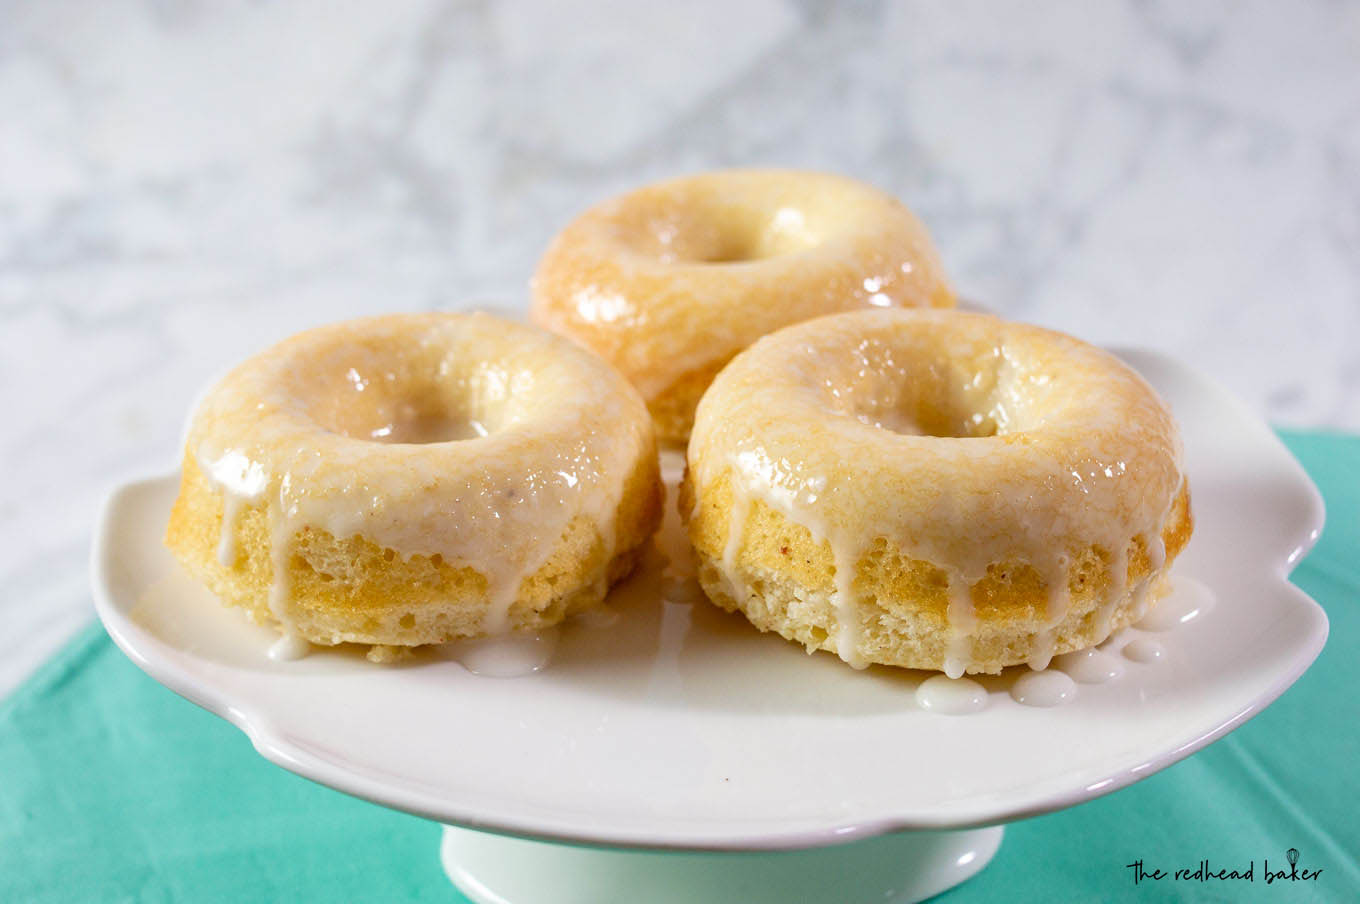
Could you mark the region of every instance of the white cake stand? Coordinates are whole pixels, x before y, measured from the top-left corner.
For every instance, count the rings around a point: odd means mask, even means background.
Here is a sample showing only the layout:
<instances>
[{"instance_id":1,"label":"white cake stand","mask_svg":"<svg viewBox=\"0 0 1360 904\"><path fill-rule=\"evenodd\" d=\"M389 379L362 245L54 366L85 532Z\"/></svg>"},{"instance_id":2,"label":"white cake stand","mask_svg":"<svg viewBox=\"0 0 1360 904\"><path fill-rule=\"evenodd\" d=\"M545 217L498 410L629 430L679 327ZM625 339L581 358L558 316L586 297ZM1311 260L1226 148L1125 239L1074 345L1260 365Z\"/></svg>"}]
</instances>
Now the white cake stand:
<instances>
[{"instance_id":1,"label":"white cake stand","mask_svg":"<svg viewBox=\"0 0 1360 904\"><path fill-rule=\"evenodd\" d=\"M400 666L376 667L352 652L319 652L297 662L274 663L265 654L274 635L227 609L181 573L160 542L177 482L171 474L128 484L114 492L104 510L93 553L95 605L111 636L133 661L159 682L242 728L264 757L298 774L357 796L445 823L442 859L451 878L473 901L502 904L636 900L903 902L926 898L970 877L991 859L1007 821L1077 804L1144 778L1225 735L1277 698L1314 661L1327 635L1322 609L1286 580L1289 571L1317 538L1324 514L1316 489L1268 427L1215 385L1163 356L1122 351L1174 407L1184 431L1198 530L1175 570L1213 589L1215 608L1156 637L1167 653L1159 662L1137 663L1120 656L1134 629L1103 646L1127 668L1119 680L1083 686L1066 706L1021 706L1006 693L1016 675L987 680L987 707L972 716L947 716L917 708L912 693L927 675L878 668L856 673L828 654L811 655L705 603L665 589L666 554L658 550L611 598L616 624L568 626L548 669L516 680L479 677L449 658L429 653ZM659 548L678 543L671 524Z\"/></svg>"}]
</instances>

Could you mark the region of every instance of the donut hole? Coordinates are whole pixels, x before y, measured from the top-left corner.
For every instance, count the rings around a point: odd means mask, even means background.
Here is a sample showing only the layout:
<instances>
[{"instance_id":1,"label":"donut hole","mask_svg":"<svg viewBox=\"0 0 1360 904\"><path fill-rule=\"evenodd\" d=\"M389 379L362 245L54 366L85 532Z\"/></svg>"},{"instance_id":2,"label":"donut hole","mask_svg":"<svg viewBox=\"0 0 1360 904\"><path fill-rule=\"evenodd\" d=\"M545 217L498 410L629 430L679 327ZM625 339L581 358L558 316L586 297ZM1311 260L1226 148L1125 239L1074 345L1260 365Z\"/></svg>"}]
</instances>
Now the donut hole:
<instances>
[{"instance_id":1,"label":"donut hole","mask_svg":"<svg viewBox=\"0 0 1360 904\"><path fill-rule=\"evenodd\" d=\"M908 399L904 405L900 399L896 405L868 405L855 413L856 418L863 423L901 435L938 437L943 438L981 438L997 436L1000 431L994 416L984 411L974 410L969 406L949 404L949 399L943 404L931 399Z\"/></svg>"},{"instance_id":2,"label":"donut hole","mask_svg":"<svg viewBox=\"0 0 1360 904\"><path fill-rule=\"evenodd\" d=\"M389 444L428 444L469 440L487 436L490 432L484 413L472 410L474 406L463 404L438 386L424 385L397 387L382 386L382 390L370 393L371 385L363 393L354 392L344 405L330 406L330 417L321 420L326 429L353 439Z\"/></svg>"},{"instance_id":3,"label":"donut hole","mask_svg":"<svg viewBox=\"0 0 1360 904\"><path fill-rule=\"evenodd\" d=\"M932 333L932 324L925 320L915 330L894 336L868 335L854 348L810 349L822 399L834 411L873 427L900 435L964 439L995 437L1022 432L1035 422L1035 394L1016 377L1016 363L1010 353L984 335L972 338L968 343L945 342Z\"/></svg>"},{"instance_id":4,"label":"donut hole","mask_svg":"<svg viewBox=\"0 0 1360 904\"><path fill-rule=\"evenodd\" d=\"M435 407L425 407L409 402L400 402L373 426L356 438L365 438L377 442L396 444L423 444L459 441L488 436L489 431L481 420L463 412L455 413Z\"/></svg>"},{"instance_id":5,"label":"donut hole","mask_svg":"<svg viewBox=\"0 0 1360 904\"><path fill-rule=\"evenodd\" d=\"M803 207L748 204L718 198L689 198L683 207L633 210L622 212L615 223L619 240L633 252L669 263L711 264L716 265L747 263L805 251L822 242L821 230L817 228L818 216Z\"/></svg>"},{"instance_id":6,"label":"donut hole","mask_svg":"<svg viewBox=\"0 0 1360 904\"><path fill-rule=\"evenodd\" d=\"M782 207L771 213L738 213L719 218L715 237L690 260L701 263L718 264L752 262L802 252L820 243L819 237L807 227L807 214L798 207Z\"/></svg>"},{"instance_id":7,"label":"donut hole","mask_svg":"<svg viewBox=\"0 0 1360 904\"><path fill-rule=\"evenodd\" d=\"M1002 411L994 386L994 375L985 372L963 373L965 369L950 362L913 362L911 366L855 373L855 385L839 393L833 391L833 397L847 413L862 423L900 435L948 438L980 438L993 437L1008 432L999 415Z\"/></svg>"},{"instance_id":8,"label":"donut hole","mask_svg":"<svg viewBox=\"0 0 1360 904\"><path fill-rule=\"evenodd\" d=\"M713 239L689 256L688 260L698 263L715 264L738 263L753 261L772 256L761 247L758 237L748 233L732 230L718 232Z\"/></svg>"},{"instance_id":9,"label":"donut hole","mask_svg":"<svg viewBox=\"0 0 1360 904\"><path fill-rule=\"evenodd\" d=\"M422 347L393 349L379 345L344 350L308 375L308 414L322 428L351 439L388 444L431 444L475 440L486 437L515 417L514 393L515 375L483 363L457 361Z\"/></svg>"}]
</instances>

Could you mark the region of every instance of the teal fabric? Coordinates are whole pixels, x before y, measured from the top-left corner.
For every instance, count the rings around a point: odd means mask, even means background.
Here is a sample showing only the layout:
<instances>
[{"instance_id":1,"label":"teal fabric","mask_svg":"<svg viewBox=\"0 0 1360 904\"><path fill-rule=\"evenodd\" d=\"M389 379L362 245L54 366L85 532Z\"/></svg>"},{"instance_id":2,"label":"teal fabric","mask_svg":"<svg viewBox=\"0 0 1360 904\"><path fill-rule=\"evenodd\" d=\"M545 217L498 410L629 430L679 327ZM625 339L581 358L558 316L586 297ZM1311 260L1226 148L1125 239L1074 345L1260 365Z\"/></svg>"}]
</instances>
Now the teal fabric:
<instances>
[{"instance_id":1,"label":"teal fabric","mask_svg":"<svg viewBox=\"0 0 1360 904\"><path fill-rule=\"evenodd\" d=\"M1360 679L1360 437L1332 434L1283 432L1283 438L1324 494L1328 520L1319 544L1294 572L1291 579L1324 607L1331 625L1327 644L1310 670L1270 708L1218 743L1141 783L1084 805L1012 825L996 858L977 878L938 898L940 904L1013 900L1144 901L1360 901L1360 708L1356 695ZM1257 867L1254 882L1147 880L1135 887L1128 864L1141 858L1148 868L1193 869L1208 858L1211 870ZM1288 848L1299 850L1298 867L1325 870L1315 881L1264 884L1262 859L1269 859L1271 872L1285 865Z\"/></svg>"},{"instance_id":2,"label":"teal fabric","mask_svg":"<svg viewBox=\"0 0 1360 904\"><path fill-rule=\"evenodd\" d=\"M437 825L362 802L303 780L262 760L235 728L167 691L143 675L93 625L0 706L0 901L464 901L439 870ZM1326 607L1332 637L1314 667L1271 708L1223 741L1144 782L1086 805L1012 825L997 858L978 877L938 898L948 904L1000 901L1298 900L1349 901L1360 899L1360 719L1353 692L1360 684L1360 477L1360 437L1286 432L1284 438L1324 492L1329 523L1319 546L1295 572L1294 580ZM1213 871L1256 863L1256 882L1147 880L1136 886L1126 865L1140 858L1149 870L1194 867L1207 858ZM1282 869L1290 847L1299 850L1299 867L1324 870L1315 882L1264 884L1262 858Z\"/></svg>"},{"instance_id":3,"label":"teal fabric","mask_svg":"<svg viewBox=\"0 0 1360 904\"><path fill-rule=\"evenodd\" d=\"M461 901L437 864L438 825L360 801L285 772L256 754L243 733L146 678L94 624L0 707L0 902L72 902Z\"/></svg>"}]
</instances>

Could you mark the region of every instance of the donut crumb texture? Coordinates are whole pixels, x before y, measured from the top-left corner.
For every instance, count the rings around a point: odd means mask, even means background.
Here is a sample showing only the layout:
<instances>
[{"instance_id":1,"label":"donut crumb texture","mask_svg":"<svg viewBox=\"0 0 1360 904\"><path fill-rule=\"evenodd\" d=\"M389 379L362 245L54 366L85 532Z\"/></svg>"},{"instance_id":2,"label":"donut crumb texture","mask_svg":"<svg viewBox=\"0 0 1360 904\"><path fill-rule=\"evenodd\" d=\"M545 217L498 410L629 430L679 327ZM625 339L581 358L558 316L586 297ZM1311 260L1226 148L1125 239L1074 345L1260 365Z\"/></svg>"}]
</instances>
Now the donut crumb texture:
<instances>
[{"instance_id":1,"label":"donut crumb texture","mask_svg":"<svg viewBox=\"0 0 1360 904\"><path fill-rule=\"evenodd\" d=\"M722 609L742 613L756 627L802 645L811 653L819 649L840 654L836 646L838 618L835 602L835 561L829 542L816 542L807 528L790 521L760 500L753 500L735 558L736 582L724 574L723 561L732 496L730 480L723 476L706 493L689 527L698 566L698 579L706 595ZM929 562L910 557L885 538L878 537L856 564L853 585L860 628L859 655L868 661L907 668L942 670L946 660L948 583L945 571ZM1047 586L1034 568L1024 561L997 562L970 589L978 625L969 654L969 674L993 674L1028 661L1046 627ZM1112 602L1111 553L1095 545L1069 551L1068 587L1071 597L1070 609L1057 628L1054 655L1090 647L1140 617L1131 588ZM1149 605L1165 592L1165 577L1174 559L1189 540L1193 527L1188 487L1181 487L1161 534L1166 550L1165 562L1156 570L1141 538L1129 539L1126 589L1150 580ZM695 500L688 474L680 493L681 512L691 511ZM1108 628L1099 614L1110 605Z\"/></svg>"},{"instance_id":2,"label":"donut crumb texture","mask_svg":"<svg viewBox=\"0 0 1360 904\"><path fill-rule=\"evenodd\" d=\"M289 588L288 615L301 636L317 646L350 643L372 645L367 657L376 662L400 662L405 648L479 635L483 615L489 607L486 578L473 568L451 564L438 555L401 555L358 535L341 539L323 530L305 528L289 538L286 584ZM610 586L631 572L659 520L662 500L652 463L642 460L628 479L617 511L617 552L606 562L607 544L587 517L573 518L544 565L523 581L509 613L511 629L538 629L602 602ZM190 574L229 605L241 607L254 622L278 627L268 603L274 576L266 505L261 502L242 507L235 530L236 561L225 567L216 557L223 515L223 494L214 489L191 456L184 456L180 492L172 511L165 542Z\"/></svg>"}]
</instances>

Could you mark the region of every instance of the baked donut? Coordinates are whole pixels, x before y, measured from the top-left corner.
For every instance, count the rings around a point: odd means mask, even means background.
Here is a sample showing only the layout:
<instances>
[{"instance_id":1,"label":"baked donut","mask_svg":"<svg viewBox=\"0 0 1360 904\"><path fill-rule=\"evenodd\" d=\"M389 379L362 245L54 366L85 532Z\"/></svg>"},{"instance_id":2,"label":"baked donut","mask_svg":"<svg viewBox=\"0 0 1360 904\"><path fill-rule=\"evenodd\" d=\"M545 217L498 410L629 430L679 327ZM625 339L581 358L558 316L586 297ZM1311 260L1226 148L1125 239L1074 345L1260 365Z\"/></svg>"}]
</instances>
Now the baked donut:
<instances>
[{"instance_id":1,"label":"baked donut","mask_svg":"<svg viewBox=\"0 0 1360 904\"><path fill-rule=\"evenodd\" d=\"M651 185L593 207L567 226L552 242L532 279L534 322L580 341L613 363L643 394L663 444L681 446L689 434L696 404L713 377L735 354L769 331L822 314L870 306L953 306L954 299L925 228L902 203L862 183L830 174L776 170L737 170L702 174Z\"/></svg>"},{"instance_id":2,"label":"baked donut","mask_svg":"<svg viewBox=\"0 0 1360 904\"><path fill-rule=\"evenodd\" d=\"M413 646L550 625L603 599L609 586L629 571L660 520L661 494L654 437L645 407L635 390L603 361L558 336L484 314L389 315L340 323L301 333L244 362L208 392L192 417L183 462L181 489L170 518L166 543L188 571L223 599L291 636L326 645L348 642L387 646Z\"/></svg>"},{"instance_id":3,"label":"baked donut","mask_svg":"<svg viewBox=\"0 0 1360 904\"><path fill-rule=\"evenodd\" d=\"M830 650L855 667L876 663L961 673L992 673L1024 661L1043 669L1052 655L1088 647L1140 617L1193 529L1178 429L1164 403L1138 374L1108 353L1060 333L960 311L884 310L844 313L812 320L769 335L738 356L719 374L698 407L680 499L705 592L721 608L742 611L753 624L814 649Z\"/></svg>"}]
</instances>

